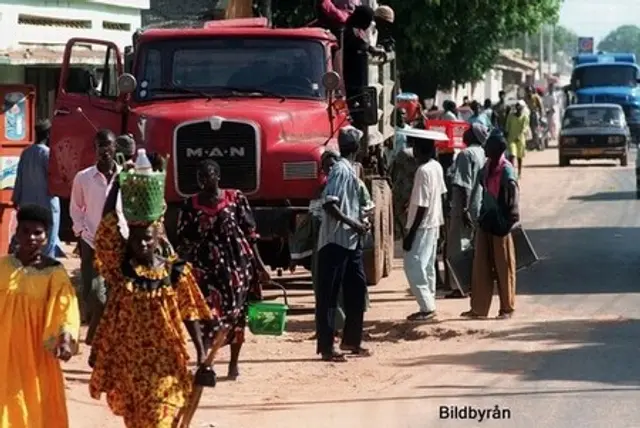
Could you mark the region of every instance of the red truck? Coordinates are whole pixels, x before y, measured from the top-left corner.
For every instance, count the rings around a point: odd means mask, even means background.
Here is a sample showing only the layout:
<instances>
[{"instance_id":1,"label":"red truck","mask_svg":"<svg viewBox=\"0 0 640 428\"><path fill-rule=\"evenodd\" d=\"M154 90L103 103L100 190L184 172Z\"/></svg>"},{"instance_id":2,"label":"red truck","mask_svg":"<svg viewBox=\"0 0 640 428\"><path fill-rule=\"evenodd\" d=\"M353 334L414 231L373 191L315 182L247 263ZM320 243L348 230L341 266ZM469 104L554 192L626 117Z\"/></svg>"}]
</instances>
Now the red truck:
<instances>
[{"instance_id":1,"label":"red truck","mask_svg":"<svg viewBox=\"0 0 640 428\"><path fill-rule=\"evenodd\" d=\"M208 22L198 28L150 29L139 34L131 55L130 73L126 73L119 47L107 40L71 39L66 46L51 135L50 191L61 198L63 239L72 240L68 210L72 182L76 173L94 162L93 136L98 128L108 128L117 133L131 133L146 151L170 155L166 194L168 205L165 221L170 239L174 239L177 209L182 199L197 192L196 167L203 158L214 158L221 166L221 186L240 189L247 195L252 205L261 237L260 247L265 263L279 270L290 266L288 239L308 212L309 201L318 196L323 180L319 160L325 148L336 145L337 130L350 122L345 102L340 98L342 54L332 33L320 28L279 29L270 27L260 18ZM394 129L390 122L395 71L392 53L387 60L370 64L370 95L362 105L368 128L360 157L367 171L366 179L376 204L373 247L365 249L365 261L370 283L375 284L391 270L394 245L390 187L376 166L383 141L393 137ZM76 67L78 55L104 55L104 63L92 72Z\"/></svg>"}]
</instances>

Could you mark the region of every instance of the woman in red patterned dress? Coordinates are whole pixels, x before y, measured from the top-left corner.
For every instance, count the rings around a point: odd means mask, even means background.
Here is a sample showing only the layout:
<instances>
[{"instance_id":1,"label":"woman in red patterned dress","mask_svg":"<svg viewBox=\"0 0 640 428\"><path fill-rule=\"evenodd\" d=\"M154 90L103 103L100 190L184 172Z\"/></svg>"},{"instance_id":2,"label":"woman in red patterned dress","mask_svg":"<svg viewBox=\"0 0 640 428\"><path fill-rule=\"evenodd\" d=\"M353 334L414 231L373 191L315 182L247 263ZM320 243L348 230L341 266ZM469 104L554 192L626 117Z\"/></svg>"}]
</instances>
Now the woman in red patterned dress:
<instances>
[{"instance_id":1,"label":"woman in red patterned dress","mask_svg":"<svg viewBox=\"0 0 640 428\"><path fill-rule=\"evenodd\" d=\"M247 199L240 190L219 188L220 168L215 161L207 159L198 167L197 176L201 189L199 193L185 201L178 218L178 254L193 265L199 285L211 309L219 328L225 327L229 329L227 341L231 348L231 356L228 369L228 377L235 380L239 374L238 365L240 351L243 343L247 309L249 297L261 298L260 282L269 281L269 276L257 249L257 240L256 225ZM205 331L206 346L210 346L213 332Z\"/></svg>"}]
</instances>

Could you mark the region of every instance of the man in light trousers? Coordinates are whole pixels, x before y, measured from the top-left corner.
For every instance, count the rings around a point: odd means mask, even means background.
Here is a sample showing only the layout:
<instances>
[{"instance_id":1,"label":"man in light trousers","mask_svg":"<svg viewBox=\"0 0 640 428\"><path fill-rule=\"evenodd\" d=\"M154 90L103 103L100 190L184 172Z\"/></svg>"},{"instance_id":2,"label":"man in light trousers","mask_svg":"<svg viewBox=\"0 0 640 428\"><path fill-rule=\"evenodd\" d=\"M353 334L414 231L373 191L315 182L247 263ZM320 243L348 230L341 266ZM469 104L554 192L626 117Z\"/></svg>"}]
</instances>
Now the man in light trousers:
<instances>
[{"instance_id":1,"label":"man in light trousers","mask_svg":"<svg viewBox=\"0 0 640 428\"><path fill-rule=\"evenodd\" d=\"M436 159L435 139L446 139L445 135L434 131L418 130L412 130L408 135L416 159L420 165L415 174L409 205L406 227L407 231L403 240L404 258L404 269L410 288L418 303L419 311L408 316L408 321L425 321L434 318L436 314L435 294L436 290L436 281L435 260L440 229L444 224L443 200L447 193L442 166Z\"/></svg>"}]
</instances>

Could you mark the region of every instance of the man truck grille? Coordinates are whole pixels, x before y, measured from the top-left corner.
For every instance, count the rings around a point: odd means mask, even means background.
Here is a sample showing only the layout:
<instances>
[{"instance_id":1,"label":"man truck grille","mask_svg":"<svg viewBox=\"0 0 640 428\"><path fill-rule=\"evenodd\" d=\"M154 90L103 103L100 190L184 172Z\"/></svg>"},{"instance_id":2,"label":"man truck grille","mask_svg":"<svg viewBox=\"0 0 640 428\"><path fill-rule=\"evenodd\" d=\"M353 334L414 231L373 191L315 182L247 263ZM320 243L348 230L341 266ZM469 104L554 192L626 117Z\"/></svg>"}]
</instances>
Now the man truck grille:
<instances>
[{"instance_id":1,"label":"man truck grille","mask_svg":"<svg viewBox=\"0 0 640 428\"><path fill-rule=\"evenodd\" d=\"M221 167L221 175L220 188L226 188L237 189L247 193L257 190L258 178L257 136L254 127L248 124L228 121L224 121L219 130L213 130L209 121L179 125L176 135L175 154L177 185L178 192L184 195L196 194L200 189L196 174L199 163L204 159L210 158L216 161Z\"/></svg>"}]
</instances>

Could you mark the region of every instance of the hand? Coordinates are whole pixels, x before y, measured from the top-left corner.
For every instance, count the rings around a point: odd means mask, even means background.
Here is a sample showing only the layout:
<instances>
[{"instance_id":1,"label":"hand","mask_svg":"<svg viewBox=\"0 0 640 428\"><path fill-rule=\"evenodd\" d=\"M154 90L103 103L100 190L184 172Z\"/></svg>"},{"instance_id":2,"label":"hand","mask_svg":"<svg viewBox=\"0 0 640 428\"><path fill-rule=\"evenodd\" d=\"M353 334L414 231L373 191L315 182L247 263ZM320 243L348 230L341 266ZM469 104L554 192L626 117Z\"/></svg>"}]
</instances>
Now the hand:
<instances>
[{"instance_id":1,"label":"hand","mask_svg":"<svg viewBox=\"0 0 640 428\"><path fill-rule=\"evenodd\" d=\"M258 277L260 284L264 284L268 283L271 279L270 275L265 266L259 266L258 269Z\"/></svg>"},{"instance_id":2,"label":"hand","mask_svg":"<svg viewBox=\"0 0 640 428\"><path fill-rule=\"evenodd\" d=\"M60 342L56 350L56 357L61 360L67 362L73 356L72 343L71 337L67 334L63 334L60 339Z\"/></svg>"},{"instance_id":3,"label":"hand","mask_svg":"<svg viewBox=\"0 0 640 428\"><path fill-rule=\"evenodd\" d=\"M368 223L364 223L359 221L353 221L351 225L350 225L352 229L354 229L359 235L363 235L367 233L370 228L370 226Z\"/></svg>"},{"instance_id":4,"label":"hand","mask_svg":"<svg viewBox=\"0 0 640 428\"><path fill-rule=\"evenodd\" d=\"M122 165L123 170L125 171L129 171L135 168L135 163L131 160L127 161Z\"/></svg>"},{"instance_id":5,"label":"hand","mask_svg":"<svg viewBox=\"0 0 640 428\"><path fill-rule=\"evenodd\" d=\"M156 153L149 153L148 157L151 163L153 171L160 172L164 171L164 166L166 162L164 162L168 159Z\"/></svg>"},{"instance_id":6,"label":"hand","mask_svg":"<svg viewBox=\"0 0 640 428\"><path fill-rule=\"evenodd\" d=\"M409 251L411 250L414 239L414 235L412 234L407 234L403 240L403 250L408 252Z\"/></svg>"}]
</instances>

